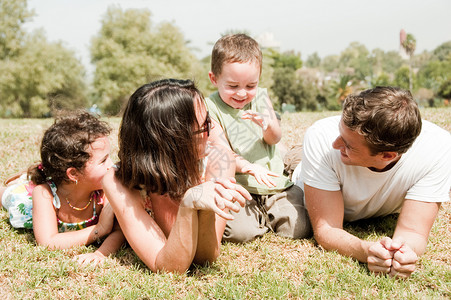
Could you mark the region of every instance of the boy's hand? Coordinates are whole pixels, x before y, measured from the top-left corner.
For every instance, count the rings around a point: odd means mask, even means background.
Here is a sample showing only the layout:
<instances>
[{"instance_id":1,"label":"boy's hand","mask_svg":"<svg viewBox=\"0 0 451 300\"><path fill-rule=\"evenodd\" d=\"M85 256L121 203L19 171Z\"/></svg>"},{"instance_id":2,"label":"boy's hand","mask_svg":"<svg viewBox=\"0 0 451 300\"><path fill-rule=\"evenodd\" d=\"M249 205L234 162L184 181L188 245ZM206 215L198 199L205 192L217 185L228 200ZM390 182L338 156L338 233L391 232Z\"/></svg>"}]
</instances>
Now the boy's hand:
<instances>
[{"instance_id":1,"label":"boy's hand","mask_svg":"<svg viewBox=\"0 0 451 300\"><path fill-rule=\"evenodd\" d=\"M244 110L241 116L242 119L247 119L251 120L256 124L262 128L265 132L268 127L268 123L263 117L261 113L255 112L251 110L246 110L245 112Z\"/></svg>"},{"instance_id":2,"label":"boy's hand","mask_svg":"<svg viewBox=\"0 0 451 300\"><path fill-rule=\"evenodd\" d=\"M269 187L275 187L276 185L274 181L270 178L270 176L275 177L279 177L279 175L259 165L255 164L249 163L242 168L242 173L247 173L253 175L256 179L259 184L264 184L268 186Z\"/></svg>"}]
</instances>

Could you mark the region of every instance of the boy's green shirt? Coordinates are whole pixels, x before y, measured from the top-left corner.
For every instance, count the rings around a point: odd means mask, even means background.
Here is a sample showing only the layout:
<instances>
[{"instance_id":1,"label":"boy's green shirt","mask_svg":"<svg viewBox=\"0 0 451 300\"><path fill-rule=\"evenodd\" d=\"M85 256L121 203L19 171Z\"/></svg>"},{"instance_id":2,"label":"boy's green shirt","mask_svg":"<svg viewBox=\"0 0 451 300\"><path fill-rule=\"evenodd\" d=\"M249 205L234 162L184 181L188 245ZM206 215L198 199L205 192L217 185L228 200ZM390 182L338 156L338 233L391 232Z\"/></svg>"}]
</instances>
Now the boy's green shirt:
<instances>
[{"instance_id":1,"label":"boy's green shirt","mask_svg":"<svg viewBox=\"0 0 451 300\"><path fill-rule=\"evenodd\" d=\"M284 166L282 158L276 146L267 144L263 138L262 128L250 120L245 120L241 119L242 110L250 110L258 112L264 115L268 113L266 101L267 93L266 89L258 88L257 94L251 102L241 109L235 109L226 104L220 97L218 91L211 94L205 101L211 117L221 125L231 148L234 152L241 156L248 161L265 167L271 171L281 176L272 178L276 185L275 187L270 187L258 183L253 175L248 174L236 173L236 181L251 193L262 195L279 193L294 184L283 174Z\"/></svg>"}]
</instances>

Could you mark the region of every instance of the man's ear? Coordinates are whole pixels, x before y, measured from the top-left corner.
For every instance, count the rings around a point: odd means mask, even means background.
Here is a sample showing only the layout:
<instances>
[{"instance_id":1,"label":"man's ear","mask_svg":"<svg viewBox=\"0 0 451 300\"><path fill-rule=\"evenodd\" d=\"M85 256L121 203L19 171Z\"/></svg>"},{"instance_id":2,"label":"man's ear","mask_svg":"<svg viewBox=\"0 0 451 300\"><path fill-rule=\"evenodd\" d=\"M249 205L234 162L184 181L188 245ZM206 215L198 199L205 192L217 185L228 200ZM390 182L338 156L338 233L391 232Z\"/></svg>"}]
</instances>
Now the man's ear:
<instances>
[{"instance_id":1,"label":"man's ear","mask_svg":"<svg viewBox=\"0 0 451 300\"><path fill-rule=\"evenodd\" d=\"M399 156L397 152L389 151L385 151L387 152L382 152L382 159L387 161L391 161L395 159Z\"/></svg>"},{"instance_id":2,"label":"man's ear","mask_svg":"<svg viewBox=\"0 0 451 300\"><path fill-rule=\"evenodd\" d=\"M73 167L71 167L66 170L66 175L71 182L78 182L78 179L79 173L77 169Z\"/></svg>"},{"instance_id":3,"label":"man's ear","mask_svg":"<svg viewBox=\"0 0 451 300\"><path fill-rule=\"evenodd\" d=\"M217 79L213 72L211 71L209 71L208 76L209 74L209 78L212 84L216 87L217 87Z\"/></svg>"}]
</instances>

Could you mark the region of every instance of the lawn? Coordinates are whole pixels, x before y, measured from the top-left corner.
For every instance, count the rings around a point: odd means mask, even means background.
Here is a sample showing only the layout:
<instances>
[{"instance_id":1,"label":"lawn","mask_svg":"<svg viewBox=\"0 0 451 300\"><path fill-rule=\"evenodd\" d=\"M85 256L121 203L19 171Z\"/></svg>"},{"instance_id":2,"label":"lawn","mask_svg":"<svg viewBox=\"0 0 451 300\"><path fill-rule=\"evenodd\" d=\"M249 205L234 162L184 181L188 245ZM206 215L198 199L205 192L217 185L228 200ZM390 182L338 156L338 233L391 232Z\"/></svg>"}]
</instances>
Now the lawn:
<instances>
[{"instance_id":1,"label":"lawn","mask_svg":"<svg viewBox=\"0 0 451 300\"><path fill-rule=\"evenodd\" d=\"M135 299L166 298L251 299L322 298L343 298L451 299L451 205L448 201L441 209L431 233L426 253L421 258L416 272L407 280L399 280L371 274L365 265L336 253L323 251L312 239L292 240L269 234L250 243L238 245L225 243L222 247L222 253L217 262L207 267L194 266L185 274L152 273L126 245L116 254L107 259L104 265L96 267L79 267L72 259L77 254L94 251L95 245L67 250L49 251L43 247L36 246L32 231L12 229L5 210L0 210L0 296L4 299L92 299L96 298ZM53 120L12 120L0 119L0 180L4 180L8 175L23 170L31 163L39 159L39 144L44 130L51 124ZM288 147L301 142L306 129L317 119L338 114L338 112L284 114L282 118L283 141ZM376 240L383 236L393 234L397 216L392 216L348 224L344 227L364 240ZM422 109L422 116L451 132L451 108L437 109ZM117 130L120 120L116 118L107 119L115 129L111 137L113 148L112 156L117 158Z\"/></svg>"}]
</instances>

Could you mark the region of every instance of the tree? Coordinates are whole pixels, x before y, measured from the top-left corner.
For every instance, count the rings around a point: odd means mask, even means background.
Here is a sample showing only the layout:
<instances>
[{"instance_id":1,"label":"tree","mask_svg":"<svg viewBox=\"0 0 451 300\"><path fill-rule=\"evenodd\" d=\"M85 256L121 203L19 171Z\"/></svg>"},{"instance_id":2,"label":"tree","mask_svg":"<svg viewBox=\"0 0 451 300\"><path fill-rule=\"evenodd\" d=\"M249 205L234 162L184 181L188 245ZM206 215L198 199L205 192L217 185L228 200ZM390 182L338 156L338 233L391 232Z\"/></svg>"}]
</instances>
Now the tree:
<instances>
[{"instance_id":1,"label":"tree","mask_svg":"<svg viewBox=\"0 0 451 300\"><path fill-rule=\"evenodd\" d=\"M344 72L347 68L352 68L354 77L359 80L365 80L372 75L369 51L367 49L364 45L357 42L353 42L340 54L339 65L341 72Z\"/></svg>"},{"instance_id":2,"label":"tree","mask_svg":"<svg viewBox=\"0 0 451 300\"><path fill-rule=\"evenodd\" d=\"M17 55L22 46L22 41L26 34L23 28L23 24L27 21L31 19L34 14L33 11L27 10L27 0L1 0L0 3L0 60Z\"/></svg>"},{"instance_id":3,"label":"tree","mask_svg":"<svg viewBox=\"0 0 451 300\"><path fill-rule=\"evenodd\" d=\"M317 93L316 87L299 76L296 72L292 72L291 68L286 67L284 68L275 68L273 78L274 80L273 91L277 99L280 106L283 104L291 104L295 106L297 110L317 110L318 106L316 99Z\"/></svg>"},{"instance_id":4,"label":"tree","mask_svg":"<svg viewBox=\"0 0 451 300\"><path fill-rule=\"evenodd\" d=\"M451 78L450 78L446 80L441 83L438 93L439 96L445 99L451 100Z\"/></svg>"},{"instance_id":5,"label":"tree","mask_svg":"<svg viewBox=\"0 0 451 300\"><path fill-rule=\"evenodd\" d=\"M440 61L444 61L449 59L451 54L451 41L448 41L438 46L433 52L433 54L434 58Z\"/></svg>"},{"instance_id":6,"label":"tree","mask_svg":"<svg viewBox=\"0 0 451 300\"><path fill-rule=\"evenodd\" d=\"M407 34L405 39L402 41L401 45L409 57L409 89L411 92L413 87L412 80L412 58L414 51L415 53L416 45L416 40L412 34Z\"/></svg>"},{"instance_id":7,"label":"tree","mask_svg":"<svg viewBox=\"0 0 451 300\"><path fill-rule=\"evenodd\" d=\"M278 107L278 102L276 101L275 96L271 88L273 86L274 82L273 77L274 73L274 69L273 67L274 61L271 55L271 53L272 53L270 49L263 49L262 52L263 57L262 66L262 71L259 82L259 86L268 89L268 93L271 100L275 110L280 109L279 105Z\"/></svg>"},{"instance_id":8,"label":"tree","mask_svg":"<svg viewBox=\"0 0 451 300\"><path fill-rule=\"evenodd\" d=\"M145 83L162 77L191 78L196 77L199 71L203 70L197 60L188 48L187 43L179 29L171 23L162 23L155 27L151 26L150 11L141 9L131 9L123 11L119 8L112 6L107 11L102 20L102 26L98 34L93 38L91 46L91 58L96 67L94 75L94 84L96 101L108 114L117 114L123 104L135 89Z\"/></svg>"},{"instance_id":9,"label":"tree","mask_svg":"<svg viewBox=\"0 0 451 300\"><path fill-rule=\"evenodd\" d=\"M410 77L411 76L410 69L409 67L404 65L396 71L394 81L393 79L392 85L405 89L409 89L409 85L413 82L412 81Z\"/></svg>"},{"instance_id":10,"label":"tree","mask_svg":"<svg viewBox=\"0 0 451 300\"><path fill-rule=\"evenodd\" d=\"M310 68L317 68L319 67L321 63L321 59L318 54L319 53L315 52L309 56L306 62L306 66Z\"/></svg>"},{"instance_id":11,"label":"tree","mask_svg":"<svg viewBox=\"0 0 451 300\"><path fill-rule=\"evenodd\" d=\"M24 23L32 17L33 13L27 10L27 1L22 0L18 1L2 0L0 6L0 116L25 117L41 117L51 115L55 110L64 109L72 109L82 107L86 105L84 74L84 70L81 64L75 57L74 53L66 49L59 43L48 43L42 31L36 31L31 34L27 33L23 28Z\"/></svg>"},{"instance_id":12,"label":"tree","mask_svg":"<svg viewBox=\"0 0 451 300\"><path fill-rule=\"evenodd\" d=\"M449 53L446 46L451 45L451 41L450 43L445 43L439 46L434 50L431 58L426 62L422 65L418 72L418 76L419 85L426 88L433 90L436 95L443 97L442 95L447 94L442 92L447 90L445 82L449 82L449 79L451 79L451 48Z\"/></svg>"},{"instance_id":13,"label":"tree","mask_svg":"<svg viewBox=\"0 0 451 300\"><path fill-rule=\"evenodd\" d=\"M328 73L335 71L339 66L339 56L335 55L331 55L324 57L324 58L321 62L321 63L320 67L326 72L330 72Z\"/></svg>"},{"instance_id":14,"label":"tree","mask_svg":"<svg viewBox=\"0 0 451 300\"><path fill-rule=\"evenodd\" d=\"M271 59L273 71L272 80L273 78L272 94L273 92L276 102L275 108L281 108L283 104L292 104L299 110L307 108L308 96L302 81L296 73L296 71L302 67L302 61L299 53L292 51L281 53L273 49L268 49L268 55Z\"/></svg>"},{"instance_id":15,"label":"tree","mask_svg":"<svg viewBox=\"0 0 451 300\"><path fill-rule=\"evenodd\" d=\"M398 51L389 51L384 53L382 61L382 70L388 74L393 74L404 64L403 60Z\"/></svg>"},{"instance_id":16,"label":"tree","mask_svg":"<svg viewBox=\"0 0 451 300\"><path fill-rule=\"evenodd\" d=\"M348 95L349 95L353 92L352 85L352 81L353 77L349 75L342 75L344 76L340 76L339 80L335 81L331 86L336 99L337 99L337 102L341 105Z\"/></svg>"},{"instance_id":17,"label":"tree","mask_svg":"<svg viewBox=\"0 0 451 300\"><path fill-rule=\"evenodd\" d=\"M42 33L38 32L24 40L19 55L0 63L0 84L1 104L5 115L20 117L41 117L50 115L57 110L66 109L70 110L86 106L84 74L84 69L80 62L76 59L73 52L66 49L59 43L48 43Z\"/></svg>"},{"instance_id":18,"label":"tree","mask_svg":"<svg viewBox=\"0 0 451 300\"><path fill-rule=\"evenodd\" d=\"M390 78L388 74L383 72L377 76L372 79L371 84L372 87L381 86L386 86L390 85Z\"/></svg>"},{"instance_id":19,"label":"tree","mask_svg":"<svg viewBox=\"0 0 451 300\"><path fill-rule=\"evenodd\" d=\"M301 68L303 63L302 62L300 53L297 53L293 51L289 51L282 53L279 52L271 49L272 53L273 63L272 67L276 69L277 68L286 68L295 71L300 68Z\"/></svg>"}]
</instances>

